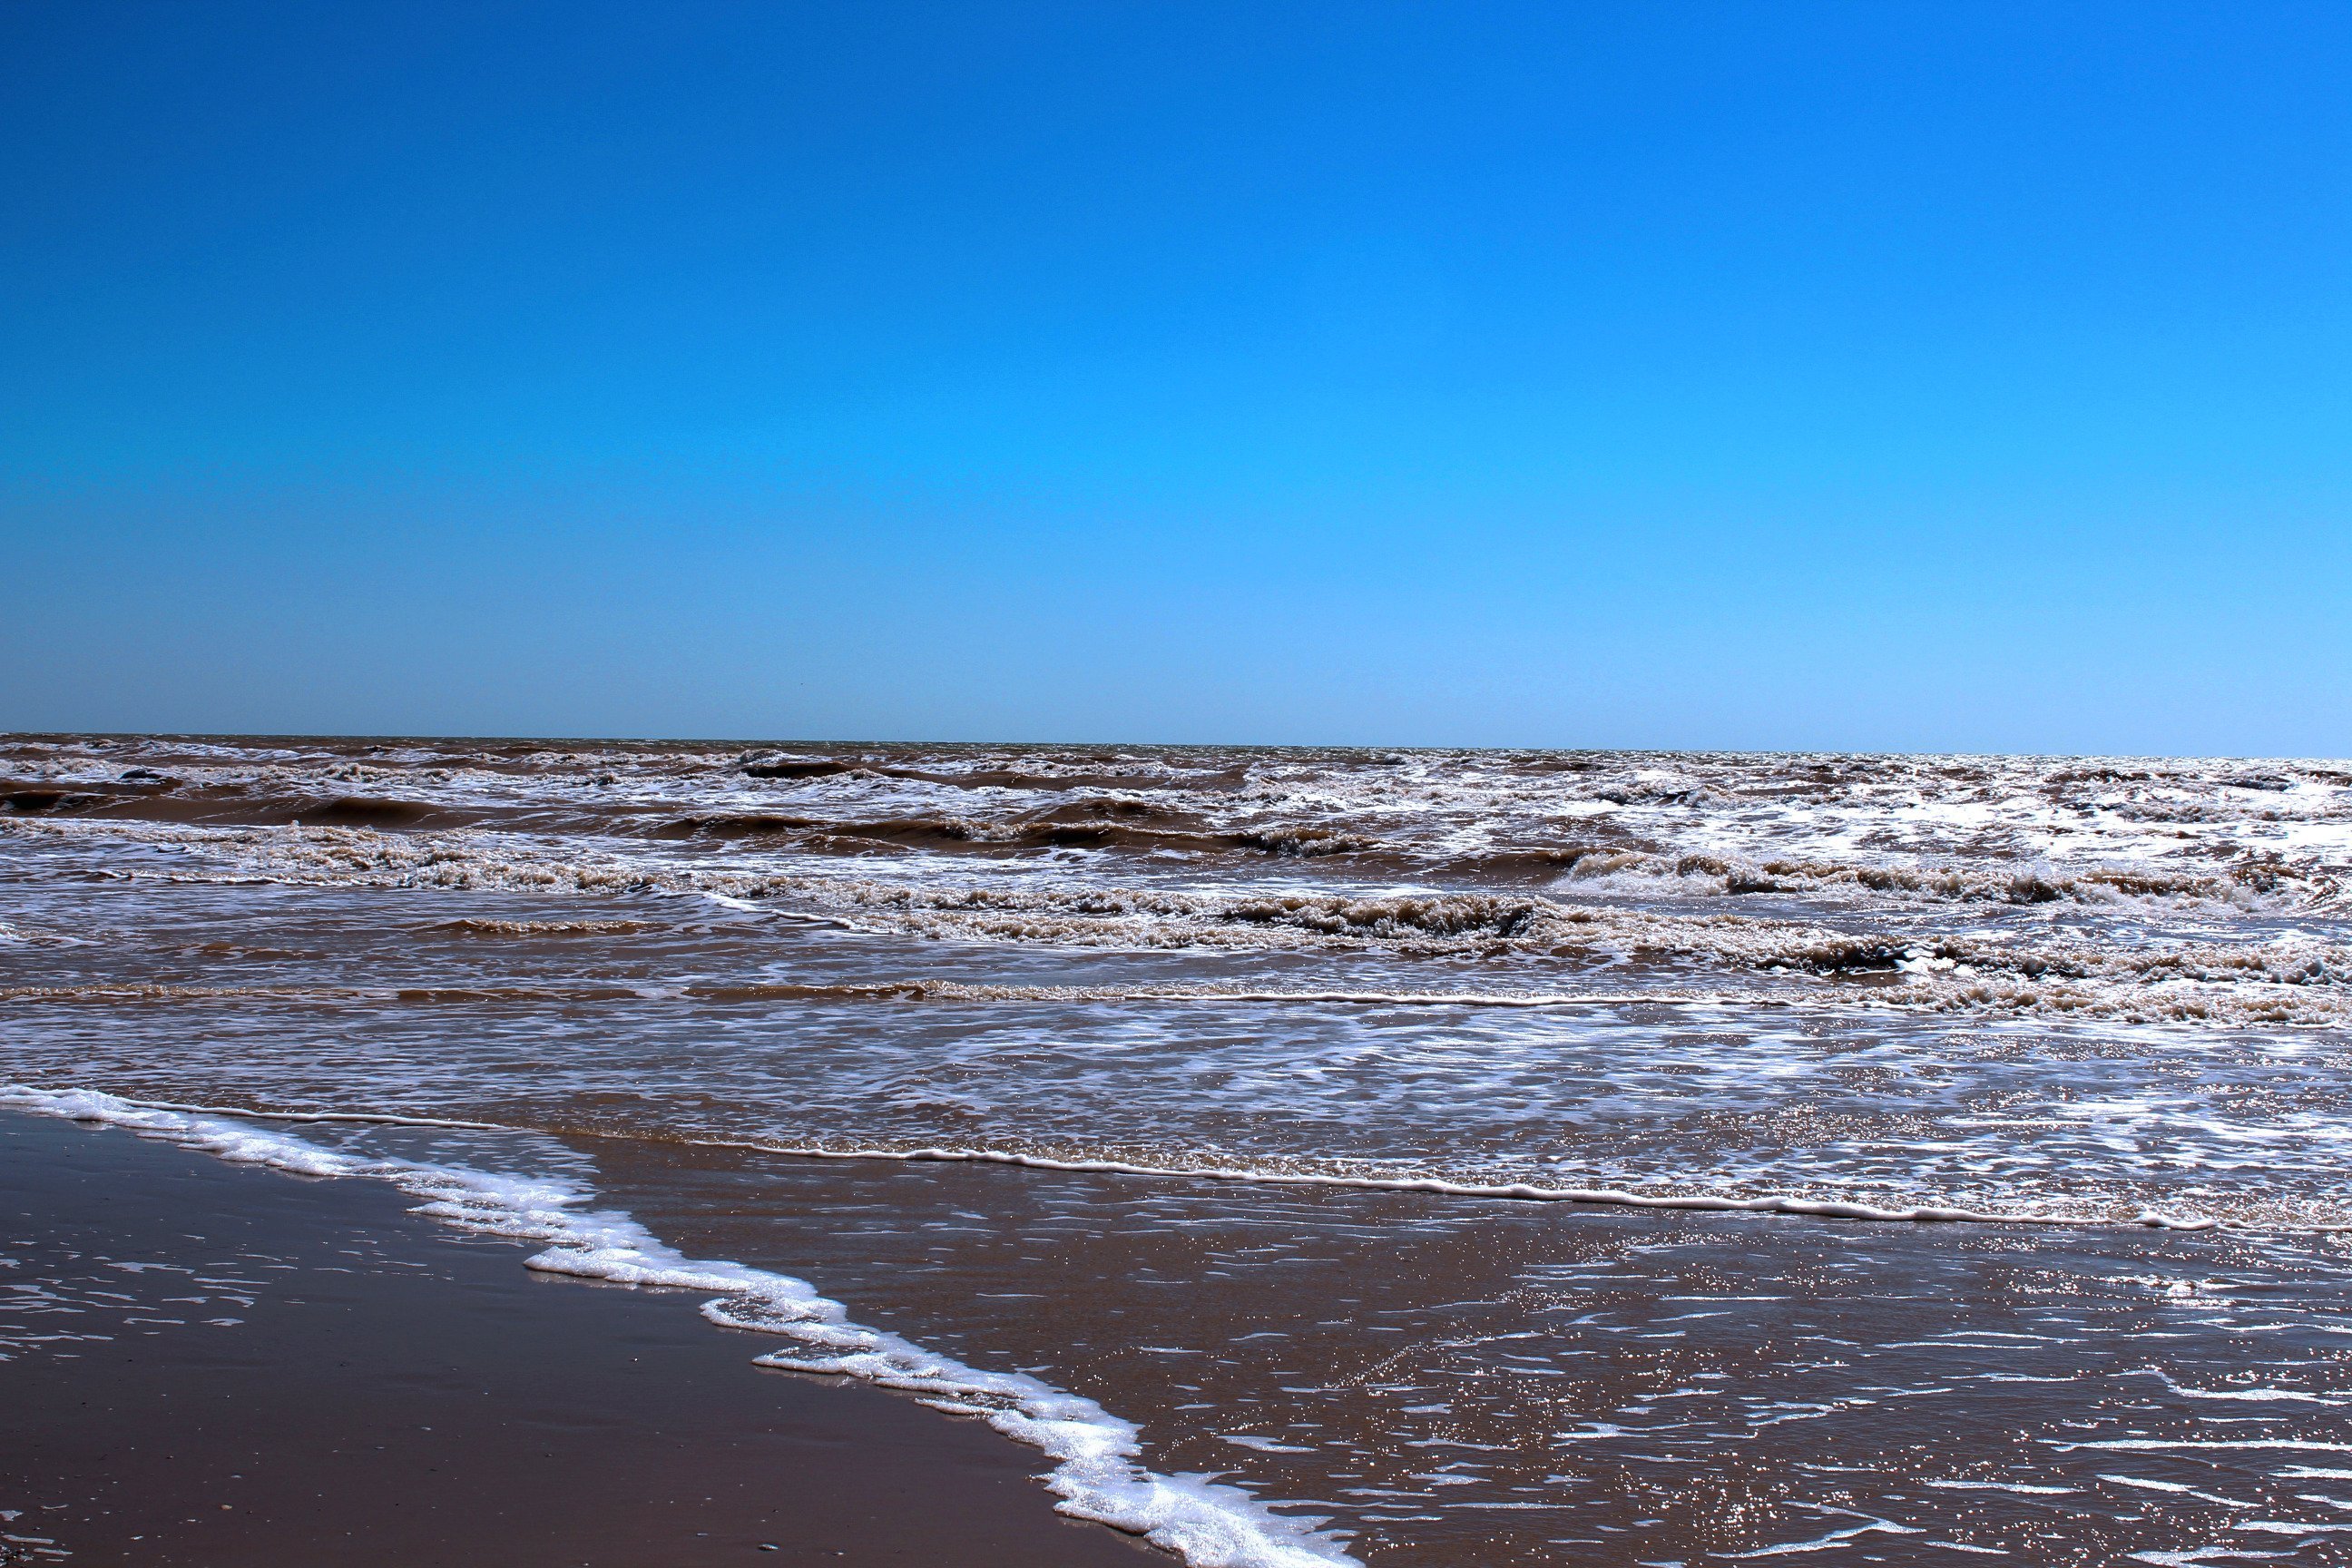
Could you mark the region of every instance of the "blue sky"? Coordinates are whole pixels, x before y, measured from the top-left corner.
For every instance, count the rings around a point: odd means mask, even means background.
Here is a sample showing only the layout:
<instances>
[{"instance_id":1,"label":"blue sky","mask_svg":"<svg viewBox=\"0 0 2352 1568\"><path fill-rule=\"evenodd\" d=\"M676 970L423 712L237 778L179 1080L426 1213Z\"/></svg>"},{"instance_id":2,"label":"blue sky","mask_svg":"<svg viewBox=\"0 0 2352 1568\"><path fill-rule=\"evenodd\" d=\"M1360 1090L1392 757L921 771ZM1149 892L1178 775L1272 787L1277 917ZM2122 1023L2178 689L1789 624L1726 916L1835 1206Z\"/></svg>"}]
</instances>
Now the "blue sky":
<instances>
[{"instance_id":1,"label":"blue sky","mask_svg":"<svg viewBox=\"0 0 2352 1568\"><path fill-rule=\"evenodd\" d=\"M2335 4L982 5L150 5L14 0L0 21L0 727L2243 752L2352 753L2352 10Z\"/></svg>"}]
</instances>

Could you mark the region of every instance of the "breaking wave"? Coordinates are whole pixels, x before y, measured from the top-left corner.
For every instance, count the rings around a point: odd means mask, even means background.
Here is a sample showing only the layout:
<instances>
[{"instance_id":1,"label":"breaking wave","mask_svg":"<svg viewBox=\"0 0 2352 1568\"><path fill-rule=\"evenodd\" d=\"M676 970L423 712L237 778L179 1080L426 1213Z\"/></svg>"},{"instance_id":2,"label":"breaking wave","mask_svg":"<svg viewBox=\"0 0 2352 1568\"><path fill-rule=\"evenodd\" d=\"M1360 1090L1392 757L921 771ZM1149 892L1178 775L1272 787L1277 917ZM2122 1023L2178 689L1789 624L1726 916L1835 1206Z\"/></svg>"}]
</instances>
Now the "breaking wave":
<instances>
[{"instance_id":1,"label":"breaking wave","mask_svg":"<svg viewBox=\"0 0 2352 1568\"><path fill-rule=\"evenodd\" d=\"M488 892L688 895L871 934L1069 948L1279 952L1492 963L1476 991L1513 990L1514 965L1553 960L1600 966L1618 984L1776 991L1811 981L1816 999L1969 1013L2255 1024L2341 1024L2352 992L2345 879L2352 874L2352 769L2337 763L2034 759L824 745L792 748L407 741L329 742L67 737L0 740L0 833L110 856L92 874ZM518 938L628 934L625 922L591 919L452 925L446 934Z\"/></svg>"},{"instance_id":2,"label":"breaking wave","mask_svg":"<svg viewBox=\"0 0 2352 1568\"><path fill-rule=\"evenodd\" d=\"M1671 912L1460 889L1355 894L1296 888L1230 892L1118 883L892 881L803 870L763 871L694 859L654 861L484 830L404 834L345 828L179 830L118 823L110 830L141 843L165 844L212 865L164 874L173 879L273 881L349 887L703 896L868 931L961 941L1130 949L1332 950L1374 947L1402 957L1579 955L1645 967L1874 981L1871 1001L1951 1012L2033 1014L2228 1024L2337 1024L2352 1017L2352 949L2300 931L2253 942L2179 942L2137 951L2103 945L2093 936L2045 928L2029 939L2003 933L1844 931L1808 921L1724 912Z\"/></svg>"}]
</instances>

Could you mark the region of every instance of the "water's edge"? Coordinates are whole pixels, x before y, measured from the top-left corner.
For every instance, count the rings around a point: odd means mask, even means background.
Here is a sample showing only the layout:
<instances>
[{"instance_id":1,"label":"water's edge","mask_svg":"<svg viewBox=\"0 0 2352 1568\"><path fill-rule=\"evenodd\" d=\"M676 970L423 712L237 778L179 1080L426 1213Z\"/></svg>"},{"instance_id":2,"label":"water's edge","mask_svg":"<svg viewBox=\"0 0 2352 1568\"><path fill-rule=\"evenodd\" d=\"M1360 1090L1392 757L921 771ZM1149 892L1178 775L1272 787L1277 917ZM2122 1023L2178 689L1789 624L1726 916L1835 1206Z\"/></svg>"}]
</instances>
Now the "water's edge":
<instances>
[{"instance_id":1,"label":"water's edge","mask_svg":"<svg viewBox=\"0 0 2352 1568\"><path fill-rule=\"evenodd\" d=\"M1009 1437L1043 1451L1055 1465L1045 1479L1060 1512L1141 1536L1198 1568L1333 1568L1356 1563L1333 1537L1307 1522L1277 1516L1241 1488L1198 1478L1158 1475L1139 1465L1139 1428L1093 1402L1024 1374L984 1372L850 1320L843 1307L793 1276L725 1261L686 1258L618 1211L591 1208L594 1194L568 1181L500 1174L457 1165L359 1156L331 1150L242 1115L208 1114L89 1090L0 1084L0 1109L121 1129L226 1161L308 1176L374 1180L421 1200L414 1212L462 1229L544 1244L524 1267L552 1274L709 1294L700 1311L718 1326L782 1337L793 1346L753 1358L757 1365L850 1377L908 1394L935 1409L979 1417Z\"/></svg>"}]
</instances>

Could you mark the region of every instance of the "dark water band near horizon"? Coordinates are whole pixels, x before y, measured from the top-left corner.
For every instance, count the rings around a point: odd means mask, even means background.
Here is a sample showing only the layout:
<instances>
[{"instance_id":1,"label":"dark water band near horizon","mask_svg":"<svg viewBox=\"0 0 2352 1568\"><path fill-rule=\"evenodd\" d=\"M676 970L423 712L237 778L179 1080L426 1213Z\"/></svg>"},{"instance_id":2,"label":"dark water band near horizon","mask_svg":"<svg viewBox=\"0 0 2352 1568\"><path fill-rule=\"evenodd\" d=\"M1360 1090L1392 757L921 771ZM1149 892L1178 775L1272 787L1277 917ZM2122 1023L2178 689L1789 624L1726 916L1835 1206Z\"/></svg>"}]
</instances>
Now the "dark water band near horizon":
<instances>
[{"instance_id":1,"label":"dark water band near horizon","mask_svg":"<svg viewBox=\"0 0 2352 1568\"><path fill-rule=\"evenodd\" d=\"M392 1182L449 1219L533 1240L539 1268L701 1290L709 1316L769 1334L772 1363L857 1376L975 1412L1039 1449L1066 1509L1150 1535L1195 1564L1574 1564L2342 1562L2352 1550L2352 1194L2346 1192L2352 764L2326 762L14 737L0 757L0 1103L115 1121L224 1155Z\"/></svg>"}]
</instances>

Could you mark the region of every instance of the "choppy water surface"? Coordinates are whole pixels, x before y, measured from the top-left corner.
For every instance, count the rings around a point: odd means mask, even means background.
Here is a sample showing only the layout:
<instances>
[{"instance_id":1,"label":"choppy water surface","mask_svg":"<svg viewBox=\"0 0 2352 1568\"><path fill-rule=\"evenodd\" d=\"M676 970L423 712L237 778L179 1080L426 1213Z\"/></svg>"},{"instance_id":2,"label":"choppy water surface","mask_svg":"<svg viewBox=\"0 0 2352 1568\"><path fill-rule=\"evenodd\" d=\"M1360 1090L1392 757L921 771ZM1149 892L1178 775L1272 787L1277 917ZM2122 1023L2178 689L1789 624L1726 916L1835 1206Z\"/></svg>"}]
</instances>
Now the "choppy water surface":
<instances>
[{"instance_id":1,"label":"choppy water surface","mask_svg":"<svg viewBox=\"0 0 2352 1568\"><path fill-rule=\"evenodd\" d=\"M200 1105L450 1118L562 1141L610 1202L677 1249L803 1278L866 1322L989 1372L1024 1373L1139 1424L1152 1468L1238 1484L1365 1563L1664 1564L1794 1555L1817 1563L2352 1561L2352 1194L2347 1194L2352 768L2341 763L1949 758L16 739L0 750L0 1079Z\"/></svg>"}]
</instances>

